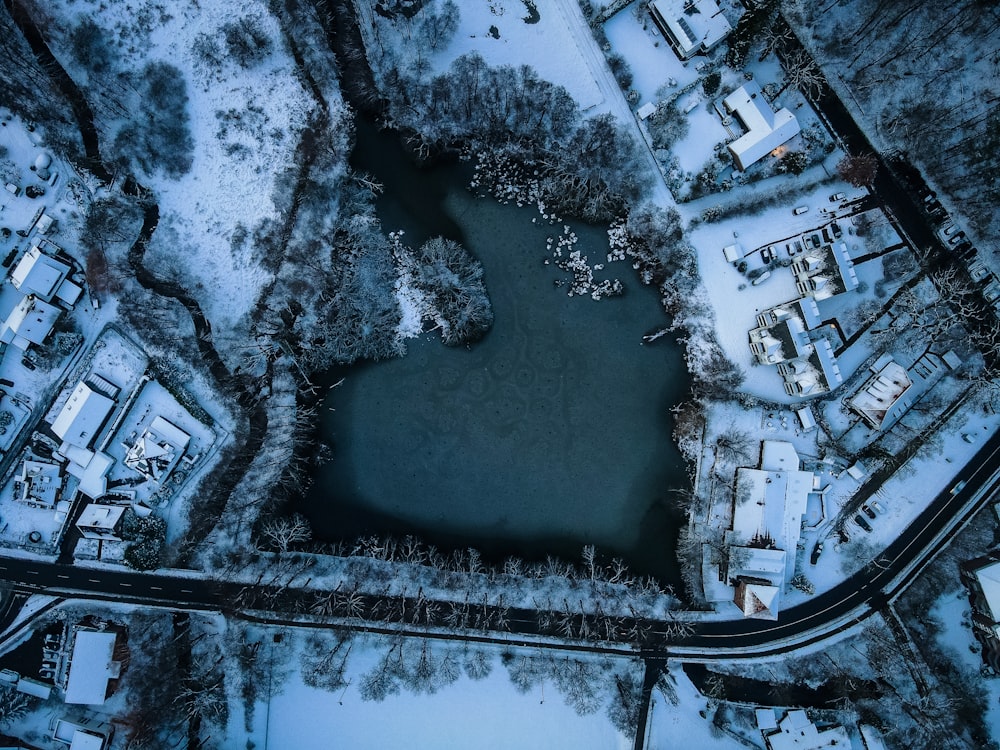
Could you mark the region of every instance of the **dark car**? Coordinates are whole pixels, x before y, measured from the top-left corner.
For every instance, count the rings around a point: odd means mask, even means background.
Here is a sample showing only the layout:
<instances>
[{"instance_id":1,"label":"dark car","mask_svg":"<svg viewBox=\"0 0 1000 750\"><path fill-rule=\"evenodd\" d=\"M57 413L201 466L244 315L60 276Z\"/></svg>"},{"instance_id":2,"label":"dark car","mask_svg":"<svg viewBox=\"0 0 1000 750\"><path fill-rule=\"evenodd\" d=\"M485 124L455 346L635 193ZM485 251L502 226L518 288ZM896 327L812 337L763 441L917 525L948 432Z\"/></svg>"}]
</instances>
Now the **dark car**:
<instances>
[{"instance_id":1,"label":"dark car","mask_svg":"<svg viewBox=\"0 0 1000 750\"><path fill-rule=\"evenodd\" d=\"M816 565L821 554L822 554L824 546L822 541L816 544L811 554L810 558L810 562L812 565Z\"/></svg>"},{"instance_id":2,"label":"dark car","mask_svg":"<svg viewBox=\"0 0 1000 750\"><path fill-rule=\"evenodd\" d=\"M960 255L972 247L970 240L964 239L952 248L953 252Z\"/></svg>"},{"instance_id":3,"label":"dark car","mask_svg":"<svg viewBox=\"0 0 1000 750\"><path fill-rule=\"evenodd\" d=\"M872 520L876 519L876 513L871 507L866 504L861 506L862 511Z\"/></svg>"},{"instance_id":4,"label":"dark car","mask_svg":"<svg viewBox=\"0 0 1000 750\"><path fill-rule=\"evenodd\" d=\"M834 239L839 239L843 236L843 232L841 228L838 223L834 222L831 226L832 231Z\"/></svg>"},{"instance_id":5,"label":"dark car","mask_svg":"<svg viewBox=\"0 0 1000 750\"><path fill-rule=\"evenodd\" d=\"M854 517L855 523L865 531L870 533L872 532L872 528L866 519L859 514Z\"/></svg>"},{"instance_id":6,"label":"dark car","mask_svg":"<svg viewBox=\"0 0 1000 750\"><path fill-rule=\"evenodd\" d=\"M27 358L28 357L24 357L20 360L22 365L29 370L35 370L36 366L33 361Z\"/></svg>"}]
</instances>

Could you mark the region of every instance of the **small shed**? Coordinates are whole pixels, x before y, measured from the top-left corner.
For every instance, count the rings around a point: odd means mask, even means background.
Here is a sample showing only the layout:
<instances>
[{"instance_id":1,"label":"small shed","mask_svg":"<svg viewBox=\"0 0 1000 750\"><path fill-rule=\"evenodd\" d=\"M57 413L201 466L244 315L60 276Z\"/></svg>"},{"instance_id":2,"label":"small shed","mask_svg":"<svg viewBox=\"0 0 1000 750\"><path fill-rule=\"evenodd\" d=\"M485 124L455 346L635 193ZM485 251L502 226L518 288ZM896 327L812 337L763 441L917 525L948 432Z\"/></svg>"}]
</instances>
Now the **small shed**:
<instances>
[{"instance_id":1,"label":"small shed","mask_svg":"<svg viewBox=\"0 0 1000 750\"><path fill-rule=\"evenodd\" d=\"M637 115L640 120L644 120L651 116L657 109L657 105L652 102L648 102L641 106L637 111Z\"/></svg>"},{"instance_id":2,"label":"small shed","mask_svg":"<svg viewBox=\"0 0 1000 750\"><path fill-rule=\"evenodd\" d=\"M744 258L746 254L744 248L738 243L726 246L723 249L726 261L730 263L737 263Z\"/></svg>"}]
</instances>

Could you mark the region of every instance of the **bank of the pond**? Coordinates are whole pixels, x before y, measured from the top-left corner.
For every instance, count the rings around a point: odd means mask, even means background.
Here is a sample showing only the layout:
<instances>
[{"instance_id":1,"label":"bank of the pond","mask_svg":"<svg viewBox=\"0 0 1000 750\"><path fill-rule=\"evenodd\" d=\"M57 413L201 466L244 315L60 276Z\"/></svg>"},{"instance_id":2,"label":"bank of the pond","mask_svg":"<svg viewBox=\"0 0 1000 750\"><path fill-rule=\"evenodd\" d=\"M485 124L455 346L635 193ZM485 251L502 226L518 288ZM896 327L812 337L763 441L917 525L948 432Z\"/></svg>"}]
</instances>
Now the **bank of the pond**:
<instances>
[{"instance_id":1,"label":"bank of the pond","mask_svg":"<svg viewBox=\"0 0 1000 750\"><path fill-rule=\"evenodd\" d=\"M583 545L592 542L607 553L624 556L634 569L677 582L674 548L681 517L671 511L671 490L687 483L684 464L671 439L670 407L683 399L690 385L679 346L667 338L643 346L642 335L667 324L655 290L643 287L626 263L609 264L603 273L623 279L625 295L600 301L568 297L554 282L566 275L545 263L547 237L558 237L563 227L531 222L538 212L474 197L466 189L468 168L459 164L420 170L407 161L392 134L377 133L361 122L355 167L371 173L386 187L377 209L387 231L403 228L413 245L439 233L461 241L482 261L495 315L494 330L471 348L447 348L433 332L410 342L406 358L354 367L326 402L320 437L333 445L333 460L318 471L313 489L299 504L321 539L345 539L368 533L414 533L442 547L476 546L493 558L514 554L537 560L549 553L576 560ZM604 262L608 246L604 229L574 223L579 248L595 262Z\"/></svg>"}]
</instances>

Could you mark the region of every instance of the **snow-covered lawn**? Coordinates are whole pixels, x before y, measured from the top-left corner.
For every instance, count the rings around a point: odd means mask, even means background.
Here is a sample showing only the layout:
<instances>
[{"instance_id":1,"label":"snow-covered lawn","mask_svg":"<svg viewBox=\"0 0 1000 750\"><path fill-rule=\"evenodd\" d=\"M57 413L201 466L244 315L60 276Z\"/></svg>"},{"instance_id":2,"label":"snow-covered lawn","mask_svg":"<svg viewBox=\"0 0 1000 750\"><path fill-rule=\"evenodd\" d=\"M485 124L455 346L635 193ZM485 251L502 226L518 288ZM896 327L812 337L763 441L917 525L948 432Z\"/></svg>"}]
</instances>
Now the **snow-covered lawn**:
<instances>
[{"instance_id":1,"label":"snow-covered lawn","mask_svg":"<svg viewBox=\"0 0 1000 750\"><path fill-rule=\"evenodd\" d=\"M708 750L742 750L746 747L744 743L713 727L711 721L714 709L710 701L699 693L679 664L672 668L666 679L673 688L675 695L668 695L658 689L654 689L651 701L645 747L651 750L680 750L684 748L704 748Z\"/></svg>"},{"instance_id":2,"label":"snow-covered lawn","mask_svg":"<svg viewBox=\"0 0 1000 750\"><path fill-rule=\"evenodd\" d=\"M529 64L536 69L540 78L564 86L583 110L594 107L604 102L604 97L588 65L559 0L539 1L537 7L540 18L536 23L527 23L528 12L523 0L477 0L459 3L460 12L458 28L450 43L435 52L430 59L436 71L445 71L453 60L469 52L478 52L490 66Z\"/></svg>"}]
</instances>

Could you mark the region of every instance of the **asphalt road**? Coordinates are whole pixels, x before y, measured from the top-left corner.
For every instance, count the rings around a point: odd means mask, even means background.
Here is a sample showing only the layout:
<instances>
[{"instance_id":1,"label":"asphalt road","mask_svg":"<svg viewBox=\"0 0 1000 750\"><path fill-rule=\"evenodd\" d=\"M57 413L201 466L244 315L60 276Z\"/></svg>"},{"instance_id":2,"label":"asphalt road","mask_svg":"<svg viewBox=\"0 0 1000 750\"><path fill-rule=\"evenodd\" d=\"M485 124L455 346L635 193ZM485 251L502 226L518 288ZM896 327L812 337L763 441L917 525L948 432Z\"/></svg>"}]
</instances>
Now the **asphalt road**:
<instances>
[{"instance_id":1,"label":"asphalt road","mask_svg":"<svg viewBox=\"0 0 1000 750\"><path fill-rule=\"evenodd\" d=\"M761 655L783 651L782 642L795 637L800 645L824 639L825 634L803 639L809 631L854 614L846 626L878 610L904 586L928 560L950 541L951 534L937 538L950 523L966 519L993 497L1000 487L997 471L1000 466L1000 432L985 444L949 486L933 500L919 517L878 557L853 576L829 591L814 597L805 603L781 612L777 621L748 620L703 622L699 624L696 634L682 643L678 651L697 650L708 656L716 649L749 649ZM979 501L970 510L965 507L982 486L986 488ZM963 480L967 483L956 493L951 490ZM900 580L900 575L914 564L915 568ZM717 655L722 658L732 654L721 652Z\"/></svg>"},{"instance_id":2,"label":"asphalt road","mask_svg":"<svg viewBox=\"0 0 1000 750\"><path fill-rule=\"evenodd\" d=\"M833 589L781 613L776 622L750 619L698 621L692 636L675 641L654 635L662 630L662 623L646 622L654 634L639 653L626 644L604 648L582 640L575 649L638 654L652 658L666 655L707 659L732 657L734 649L748 656L778 653L823 639L880 609L951 537L940 532L959 524L996 494L1000 484L1000 435L996 435L981 448L972 462L959 473L951 487L966 481L959 491L946 490L937 496L901 537L861 571ZM257 587L245 583L199 579L196 573L150 574L124 570L95 569L19 558L0 558L0 577L21 593L42 593L69 598L123 601L181 609L202 609L238 612L243 610L270 611L273 622L290 621L296 612L308 611L308 603L315 600L316 592L307 589L307 571L299 571L291 586L285 585L286 575L275 584L265 580ZM516 635L532 636L539 633L537 617L530 610L509 610L507 642L516 642ZM357 620L357 628L426 634L426 627ZM473 640L495 640L488 632L466 634ZM378 597L365 597L366 607L371 608ZM973 507L965 506L984 489ZM411 600L405 609L412 613L415 603ZM248 599L248 592L256 592L256 600ZM456 637L442 632L441 637Z\"/></svg>"}]
</instances>

